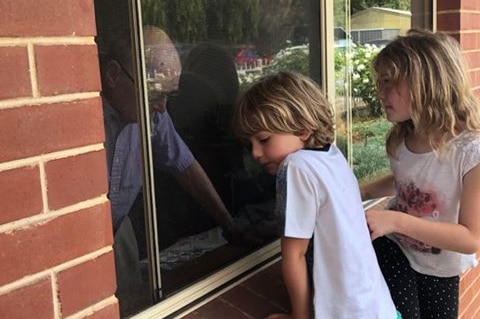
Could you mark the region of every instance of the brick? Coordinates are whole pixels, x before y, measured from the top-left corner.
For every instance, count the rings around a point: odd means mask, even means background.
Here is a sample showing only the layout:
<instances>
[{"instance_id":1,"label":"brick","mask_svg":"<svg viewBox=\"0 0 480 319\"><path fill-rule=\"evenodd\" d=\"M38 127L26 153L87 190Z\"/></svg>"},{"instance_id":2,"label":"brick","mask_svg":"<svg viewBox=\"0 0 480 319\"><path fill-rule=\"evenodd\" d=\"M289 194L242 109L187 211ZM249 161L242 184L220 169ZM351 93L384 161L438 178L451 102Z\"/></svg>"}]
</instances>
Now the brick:
<instances>
[{"instance_id":1,"label":"brick","mask_svg":"<svg viewBox=\"0 0 480 319\"><path fill-rule=\"evenodd\" d=\"M202 314L195 310L182 317L182 319L206 319Z\"/></svg>"},{"instance_id":2,"label":"brick","mask_svg":"<svg viewBox=\"0 0 480 319\"><path fill-rule=\"evenodd\" d=\"M116 303L108 306L104 308L98 310L91 314L90 314L83 318L84 319L109 319L120 318L120 316L118 302Z\"/></svg>"},{"instance_id":3,"label":"brick","mask_svg":"<svg viewBox=\"0 0 480 319\"><path fill-rule=\"evenodd\" d=\"M461 27L459 27L463 30L476 30L480 29L480 12L466 12L461 14Z\"/></svg>"},{"instance_id":4,"label":"brick","mask_svg":"<svg viewBox=\"0 0 480 319\"><path fill-rule=\"evenodd\" d=\"M456 31L460 30L460 14L458 13L438 13L437 16L437 30L442 31Z\"/></svg>"},{"instance_id":5,"label":"brick","mask_svg":"<svg viewBox=\"0 0 480 319\"><path fill-rule=\"evenodd\" d=\"M0 286L14 281L28 275L48 269L112 244L112 231L110 210L109 205L107 203L62 216L37 224L33 224L25 228L0 234Z\"/></svg>"},{"instance_id":6,"label":"brick","mask_svg":"<svg viewBox=\"0 0 480 319\"><path fill-rule=\"evenodd\" d=\"M459 40L463 51L464 50L477 50L480 46L480 32L476 33L463 33L459 35Z\"/></svg>"},{"instance_id":7,"label":"brick","mask_svg":"<svg viewBox=\"0 0 480 319\"><path fill-rule=\"evenodd\" d=\"M446 10L457 10L459 9L461 5L460 0L438 0L437 3L437 11L440 12Z\"/></svg>"},{"instance_id":8,"label":"brick","mask_svg":"<svg viewBox=\"0 0 480 319\"><path fill-rule=\"evenodd\" d=\"M28 286L22 287L13 291L0 296L0 313L2 318L15 319L33 318L52 319L54 318L52 290L52 286L49 279L45 279Z\"/></svg>"},{"instance_id":9,"label":"brick","mask_svg":"<svg viewBox=\"0 0 480 319\"><path fill-rule=\"evenodd\" d=\"M43 207L40 180L40 175L38 166L33 166L31 167L24 167L0 172L0 224L2 224L37 214L42 212Z\"/></svg>"},{"instance_id":10,"label":"brick","mask_svg":"<svg viewBox=\"0 0 480 319\"><path fill-rule=\"evenodd\" d=\"M217 318L240 319L247 319L254 318L245 313L241 310L217 298L203 306L195 312L188 315L182 319L196 319ZM228 317L225 315L228 314Z\"/></svg>"},{"instance_id":11,"label":"brick","mask_svg":"<svg viewBox=\"0 0 480 319\"><path fill-rule=\"evenodd\" d=\"M480 307L480 299L477 294L473 295L477 298L473 298L466 300L462 300L462 302L465 302L466 306L461 313L462 314L462 318L468 319L473 318L478 318L474 316L476 315L475 314Z\"/></svg>"},{"instance_id":12,"label":"brick","mask_svg":"<svg viewBox=\"0 0 480 319\"><path fill-rule=\"evenodd\" d=\"M478 88L474 90L473 90L476 96L476 97L480 99L480 89Z\"/></svg>"},{"instance_id":13,"label":"brick","mask_svg":"<svg viewBox=\"0 0 480 319\"><path fill-rule=\"evenodd\" d=\"M101 85L100 86L99 66L97 50L95 45L52 45L48 46L40 45L34 47L37 66L38 87L41 95L46 96L78 92L83 92L100 91Z\"/></svg>"},{"instance_id":14,"label":"brick","mask_svg":"<svg viewBox=\"0 0 480 319\"><path fill-rule=\"evenodd\" d=\"M93 1L87 0L43 0L39 3L31 0L16 0L14 1L0 1L0 37L7 37L49 36L82 36L95 34L94 9Z\"/></svg>"},{"instance_id":15,"label":"brick","mask_svg":"<svg viewBox=\"0 0 480 319\"><path fill-rule=\"evenodd\" d=\"M259 273L243 282L241 285L245 287L248 290L255 292L259 297L263 298L276 305L280 309L284 312L288 312L290 305L288 293L285 285L283 280L276 280L268 273L264 271Z\"/></svg>"},{"instance_id":16,"label":"brick","mask_svg":"<svg viewBox=\"0 0 480 319\"><path fill-rule=\"evenodd\" d=\"M463 10L476 11L474 10L479 11L480 9L480 4L478 0L461 0L461 5L457 6ZM452 1L455 2L459 0L457 0L456 1Z\"/></svg>"},{"instance_id":17,"label":"brick","mask_svg":"<svg viewBox=\"0 0 480 319\"><path fill-rule=\"evenodd\" d=\"M100 97L95 99L80 100L69 102L21 107L0 110L0 162L4 162L77 147L104 142L104 128L102 118L102 110Z\"/></svg>"},{"instance_id":18,"label":"brick","mask_svg":"<svg viewBox=\"0 0 480 319\"><path fill-rule=\"evenodd\" d=\"M480 306L476 308L474 313L472 317L473 318L479 318L480 316Z\"/></svg>"},{"instance_id":19,"label":"brick","mask_svg":"<svg viewBox=\"0 0 480 319\"><path fill-rule=\"evenodd\" d=\"M461 277L461 282L464 283L466 288L470 286L476 279L479 275L479 269L477 268L472 268Z\"/></svg>"},{"instance_id":20,"label":"brick","mask_svg":"<svg viewBox=\"0 0 480 319\"><path fill-rule=\"evenodd\" d=\"M68 269L59 273L57 279L60 303L62 308L62 315L65 317L90 306L114 294L116 281L114 265L113 252L112 252Z\"/></svg>"},{"instance_id":21,"label":"brick","mask_svg":"<svg viewBox=\"0 0 480 319\"><path fill-rule=\"evenodd\" d=\"M250 289L247 289L245 286L241 285L233 289L228 291L221 296L221 300L230 304L237 308L241 309L247 313L250 317L257 318L262 318L266 317L269 313L276 313L284 311L284 310L274 303L260 295ZM216 318L215 316L210 318Z\"/></svg>"},{"instance_id":22,"label":"brick","mask_svg":"<svg viewBox=\"0 0 480 319\"><path fill-rule=\"evenodd\" d=\"M461 296L461 300L465 307L465 309L474 297L476 293L476 292L471 289L468 288L463 291L462 292Z\"/></svg>"},{"instance_id":23,"label":"brick","mask_svg":"<svg viewBox=\"0 0 480 319\"><path fill-rule=\"evenodd\" d=\"M475 318L475 314L480 306L480 298L479 293L480 289L479 268L473 268L463 275L461 276L460 287L460 296L459 313L462 315L458 318L468 319L466 318Z\"/></svg>"},{"instance_id":24,"label":"brick","mask_svg":"<svg viewBox=\"0 0 480 319\"><path fill-rule=\"evenodd\" d=\"M468 52L465 52L465 58L467 62L469 68L471 69L480 67L480 51L472 51Z\"/></svg>"},{"instance_id":25,"label":"brick","mask_svg":"<svg viewBox=\"0 0 480 319\"><path fill-rule=\"evenodd\" d=\"M27 47L0 47L0 71L0 100L5 99L30 96L32 93L29 69ZM0 5L0 13L1 11L1 3Z\"/></svg>"},{"instance_id":26,"label":"brick","mask_svg":"<svg viewBox=\"0 0 480 319\"><path fill-rule=\"evenodd\" d=\"M57 209L96 197L107 192L107 173L105 151L98 151L50 161L45 164L46 177L48 186L47 195L50 209Z\"/></svg>"},{"instance_id":27,"label":"brick","mask_svg":"<svg viewBox=\"0 0 480 319\"><path fill-rule=\"evenodd\" d=\"M471 81L472 86L478 88L480 85L480 70L476 70L474 71L470 71L469 74ZM478 93L480 92L478 92L475 94L479 97L480 97Z\"/></svg>"}]
</instances>

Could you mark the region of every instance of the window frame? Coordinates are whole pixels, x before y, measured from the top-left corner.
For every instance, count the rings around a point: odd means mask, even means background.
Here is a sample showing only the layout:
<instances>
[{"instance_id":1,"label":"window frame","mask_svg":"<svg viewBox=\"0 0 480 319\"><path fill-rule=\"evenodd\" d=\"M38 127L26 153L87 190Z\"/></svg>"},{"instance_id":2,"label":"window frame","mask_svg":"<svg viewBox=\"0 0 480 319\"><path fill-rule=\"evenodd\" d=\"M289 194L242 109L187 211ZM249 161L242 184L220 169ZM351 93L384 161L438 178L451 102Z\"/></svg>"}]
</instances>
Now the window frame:
<instances>
[{"instance_id":1,"label":"window frame","mask_svg":"<svg viewBox=\"0 0 480 319\"><path fill-rule=\"evenodd\" d=\"M130 317L134 319L161 318L169 318L180 317L195 309L263 269L280 260L280 239L267 245L232 264L162 300L162 292L160 268L160 250L158 242L158 231L156 225L156 208L154 192L153 154L150 137L150 116L148 109L147 87L145 69L145 58L143 52L143 45L141 0L129 0L133 46L132 52L134 73L137 86L137 100L140 107L138 113L143 164L143 180L146 229L148 234L147 245L149 264L150 290L152 305L144 310ZM334 42L334 0L328 0L315 2L312 10L319 12L314 31L318 36L318 42L313 45L319 53L316 61L311 53L310 62L310 72L327 94L331 102L335 104L335 88L334 51L328 49ZM435 29L434 9L436 8L436 0L426 0L422 3L423 13L429 10L429 14L423 14L416 22L431 23L431 28Z\"/></svg>"}]
</instances>

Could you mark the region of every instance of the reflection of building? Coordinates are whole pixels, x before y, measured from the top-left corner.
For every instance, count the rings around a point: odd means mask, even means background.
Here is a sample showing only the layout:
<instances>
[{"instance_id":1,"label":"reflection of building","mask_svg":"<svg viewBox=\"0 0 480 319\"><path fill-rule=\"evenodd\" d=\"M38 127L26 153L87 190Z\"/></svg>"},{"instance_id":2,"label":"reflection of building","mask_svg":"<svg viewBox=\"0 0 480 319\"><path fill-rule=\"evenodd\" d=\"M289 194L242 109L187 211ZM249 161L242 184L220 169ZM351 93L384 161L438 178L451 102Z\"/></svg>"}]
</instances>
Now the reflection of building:
<instances>
[{"instance_id":1,"label":"reflection of building","mask_svg":"<svg viewBox=\"0 0 480 319\"><path fill-rule=\"evenodd\" d=\"M100 88L97 51L93 40L96 30L92 1L49 0L39 7L36 1L1 1L0 38L0 147L0 313L2 318L119 318L118 301L113 295L115 288L115 272L111 245L112 241L110 210L105 194L107 190L105 158L102 144L104 137L101 109ZM462 1L437 0L437 29L448 31L460 41L470 65L474 88L480 93L480 61L478 57L480 32L476 18L480 13L480 8L475 1ZM476 280L479 269L474 269L462 277L461 318L478 318L477 304L480 281ZM401 19L385 13L382 28L405 28L387 22ZM352 17L352 29L380 28L378 24L374 25L360 24ZM329 49L323 45L322 52Z\"/></svg>"},{"instance_id":2,"label":"reflection of building","mask_svg":"<svg viewBox=\"0 0 480 319\"><path fill-rule=\"evenodd\" d=\"M387 8L372 7L356 13L351 16L351 34L355 43L367 43L373 41L389 40L400 34L404 34L410 28L411 22L411 14L409 11L389 9Z\"/></svg>"},{"instance_id":3,"label":"reflection of building","mask_svg":"<svg viewBox=\"0 0 480 319\"><path fill-rule=\"evenodd\" d=\"M376 29L380 28L391 29L398 29L400 34L404 34L410 27L412 13L409 11L390 9L386 8L372 7L356 13L351 16L351 29Z\"/></svg>"}]
</instances>

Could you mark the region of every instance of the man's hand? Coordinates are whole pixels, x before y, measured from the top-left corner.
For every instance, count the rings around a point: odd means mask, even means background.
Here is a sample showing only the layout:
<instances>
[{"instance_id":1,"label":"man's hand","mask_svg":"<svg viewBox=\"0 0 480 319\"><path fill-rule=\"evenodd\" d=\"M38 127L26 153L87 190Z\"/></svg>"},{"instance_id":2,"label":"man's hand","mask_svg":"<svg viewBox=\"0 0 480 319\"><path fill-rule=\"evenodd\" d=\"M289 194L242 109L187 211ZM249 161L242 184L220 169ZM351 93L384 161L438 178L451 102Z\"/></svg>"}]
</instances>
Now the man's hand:
<instances>
[{"instance_id":1,"label":"man's hand","mask_svg":"<svg viewBox=\"0 0 480 319\"><path fill-rule=\"evenodd\" d=\"M259 246L259 245L263 244L263 240L257 237L252 234L242 230L236 225L233 225L223 230L222 235L229 243L236 246L255 247Z\"/></svg>"}]
</instances>

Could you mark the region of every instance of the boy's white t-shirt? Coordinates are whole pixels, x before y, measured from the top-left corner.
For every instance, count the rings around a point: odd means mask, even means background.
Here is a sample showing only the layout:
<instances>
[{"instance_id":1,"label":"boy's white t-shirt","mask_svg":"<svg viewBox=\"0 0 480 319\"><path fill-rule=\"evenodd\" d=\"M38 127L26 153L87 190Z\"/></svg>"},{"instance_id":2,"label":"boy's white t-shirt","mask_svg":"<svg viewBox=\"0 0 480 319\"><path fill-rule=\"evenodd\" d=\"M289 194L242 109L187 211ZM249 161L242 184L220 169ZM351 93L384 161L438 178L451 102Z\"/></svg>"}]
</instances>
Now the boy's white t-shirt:
<instances>
[{"instance_id":1,"label":"boy's white t-shirt","mask_svg":"<svg viewBox=\"0 0 480 319\"><path fill-rule=\"evenodd\" d=\"M314 259L313 272L315 318L320 319L346 318L365 319L396 319L396 311L387 286L378 264L371 241L360 195L358 183L343 155L335 146L331 145L329 151L311 150L301 150L289 155L282 163L277 176L277 212L284 216L285 220L284 236L307 239L313 238Z\"/></svg>"}]
</instances>

